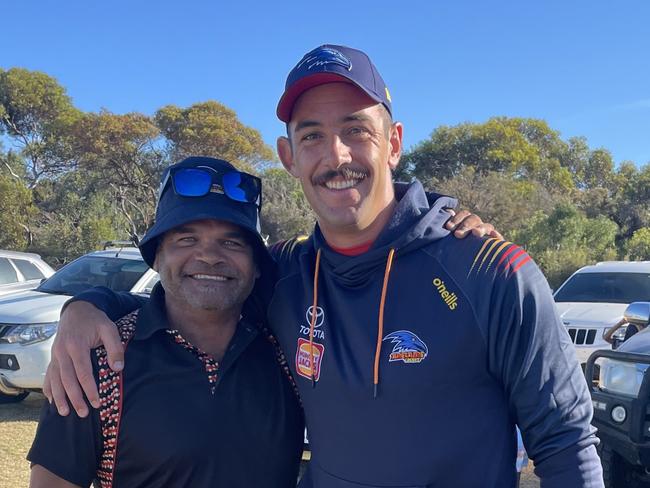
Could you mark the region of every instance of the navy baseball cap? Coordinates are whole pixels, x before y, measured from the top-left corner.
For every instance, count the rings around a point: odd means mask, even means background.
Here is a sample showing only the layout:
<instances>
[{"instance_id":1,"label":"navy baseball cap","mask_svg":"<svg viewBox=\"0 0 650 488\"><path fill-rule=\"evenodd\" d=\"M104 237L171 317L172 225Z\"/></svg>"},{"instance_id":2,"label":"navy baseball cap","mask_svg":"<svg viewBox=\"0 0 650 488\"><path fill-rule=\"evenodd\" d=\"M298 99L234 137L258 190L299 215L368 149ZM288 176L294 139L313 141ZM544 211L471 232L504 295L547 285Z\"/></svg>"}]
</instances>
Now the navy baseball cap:
<instances>
[{"instance_id":1,"label":"navy baseball cap","mask_svg":"<svg viewBox=\"0 0 650 488\"><path fill-rule=\"evenodd\" d=\"M182 196L178 194L169 178L170 173L185 168L205 169L218 175L222 175L238 171L232 164L224 160L206 157L190 157L167 168L161 179L161 193L157 204L155 222L148 230L139 243L139 247L144 260L149 266L153 267L159 238L174 228L193 221L211 219L229 222L243 228L251 237L251 242L256 248L256 255L260 268L272 261L260 232L259 205L255 202L250 203L234 200L225 193L220 184L212 184L210 190L203 196Z\"/></svg>"},{"instance_id":2,"label":"navy baseball cap","mask_svg":"<svg viewBox=\"0 0 650 488\"><path fill-rule=\"evenodd\" d=\"M286 123L290 121L295 102L305 91L323 84L335 82L345 82L353 84L365 92L369 97L385 106L388 111L392 116L391 96L381 76L367 54L359 50L344 46L325 44L307 53L288 75L285 86L285 90L277 106L277 115L280 120Z\"/></svg>"}]
</instances>

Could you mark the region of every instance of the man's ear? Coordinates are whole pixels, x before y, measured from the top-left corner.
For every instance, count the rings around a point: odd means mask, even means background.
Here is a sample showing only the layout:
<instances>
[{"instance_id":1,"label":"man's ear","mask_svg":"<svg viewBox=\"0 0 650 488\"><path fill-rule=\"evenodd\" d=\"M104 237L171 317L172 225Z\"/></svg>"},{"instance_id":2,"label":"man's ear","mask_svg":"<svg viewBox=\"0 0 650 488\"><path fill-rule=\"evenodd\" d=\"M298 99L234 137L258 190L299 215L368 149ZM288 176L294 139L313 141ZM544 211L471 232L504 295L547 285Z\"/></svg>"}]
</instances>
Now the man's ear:
<instances>
[{"instance_id":1,"label":"man's ear","mask_svg":"<svg viewBox=\"0 0 650 488\"><path fill-rule=\"evenodd\" d=\"M388 163L391 170L395 170L398 166L402 151L403 129L403 125L399 122L394 122L390 128L389 133L389 139L390 151Z\"/></svg>"},{"instance_id":2,"label":"man's ear","mask_svg":"<svg viewBox=\"0 0 650 488\"><path fill-rule=\"evenodd\" d=\"M152 269L157 272L159 272L159 258L161 253L160 253L162 245L162 239L163 238L159 237L157 239L153 265L152 264Z\"/></svg>"},{"instance_id":3,"label":"man's ear","mask_svg":"<svg viewBox=\"0 0 650 488\"><path fill-rule=\"evenodd\" d=\"M295 165L294 164L292 147L291 146L291 142L288 137L282 136L277 138L277 149L278 155L283 165L288 172L295 177L297 177Z\"/></svg>"}]
</instances>

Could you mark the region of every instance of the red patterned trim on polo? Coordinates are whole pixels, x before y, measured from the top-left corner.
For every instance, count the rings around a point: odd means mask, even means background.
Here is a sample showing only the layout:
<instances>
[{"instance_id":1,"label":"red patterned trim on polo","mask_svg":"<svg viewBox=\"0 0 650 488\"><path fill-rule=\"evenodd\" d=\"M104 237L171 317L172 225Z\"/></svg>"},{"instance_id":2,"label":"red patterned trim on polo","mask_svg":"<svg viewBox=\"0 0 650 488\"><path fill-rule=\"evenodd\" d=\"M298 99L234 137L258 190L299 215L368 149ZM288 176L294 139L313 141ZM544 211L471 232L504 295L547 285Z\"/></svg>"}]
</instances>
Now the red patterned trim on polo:
<instances>
[{"instance_id":1,"label":"red patterned trim on polo","mask_svg":"<svg viewBox=\"0 0 650 488\"><path fill-rule=\"evenodd\" d=\"M97 361L99 369L99 389L100 405L99 412L103 446L99 469L97 475L101 488L111 488L113 484L119 429L122 411L123 385L121 373L113 371L108 365L107 354L104 347L96 348ZM125 350L135 331L135 326L138 314L138 309L119 320L116 324Z\"/></svg>"},{"instance_id":2,"label":"red patterned trim on polo","mask_svg":"<svg viewBox=\"0 0 650 488\"><path fill-rule=\"evenodd\" d=\"M183 347L197 357L202 363L207 374L208 380L210 387L210 391L214 396L218 374L219 364L212 356L193 345L183 338L178 330L172 329L165 331L171 335L175 342Z\"/></svg>"}]
</instances>

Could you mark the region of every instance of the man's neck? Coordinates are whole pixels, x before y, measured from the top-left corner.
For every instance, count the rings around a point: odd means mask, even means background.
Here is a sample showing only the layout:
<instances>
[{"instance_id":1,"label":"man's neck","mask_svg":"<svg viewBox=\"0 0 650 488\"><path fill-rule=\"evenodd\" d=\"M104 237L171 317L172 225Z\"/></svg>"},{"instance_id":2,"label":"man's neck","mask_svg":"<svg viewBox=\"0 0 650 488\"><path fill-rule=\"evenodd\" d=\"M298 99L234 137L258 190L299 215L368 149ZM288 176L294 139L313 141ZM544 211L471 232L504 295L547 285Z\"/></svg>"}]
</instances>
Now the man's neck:
<instances>
[{"instance_id":1,"label":"man's neck","mask_svg":"<svg viewBox=\"0 0 650 488\"><path fill-rule=\"evenodd\" d=\"M172 303L166 303L167 316L170 328L178 330L186 340L203 351L213 356L215 360L221 361L236 330L241 314L241 307L229 311L203 310L176 306Z\"/></svg>"},{"instance_id":2,"label":"man's neck","mask_svg":"<svg viewBox=\"0 0 650 488\"><path fill-rule=\"evenodd\" d=\"M329 227L319 222L319 226L327 243L332 247L339 248L352 248L360 246L369 242L375 242L390 220L397 204L397 200L393 199L375 218L370 224L364 227L353 226L343 227Z\"/></svg>"}]
</instances>

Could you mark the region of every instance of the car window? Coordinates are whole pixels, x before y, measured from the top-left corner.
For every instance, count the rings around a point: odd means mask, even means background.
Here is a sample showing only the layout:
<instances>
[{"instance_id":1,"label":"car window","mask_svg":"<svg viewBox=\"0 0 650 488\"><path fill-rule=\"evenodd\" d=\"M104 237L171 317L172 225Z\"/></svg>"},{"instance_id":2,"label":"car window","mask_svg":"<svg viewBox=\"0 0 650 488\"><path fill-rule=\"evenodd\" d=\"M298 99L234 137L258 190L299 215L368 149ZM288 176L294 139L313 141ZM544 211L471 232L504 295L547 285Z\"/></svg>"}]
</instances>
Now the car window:
<instances>
[{"instance_id":1,"label":"car window","mask_svg":"<svg viewBox=\"0 0 650 488\"><path fill-rule=\"evenodd\" d=\"M7 258L0 258L0 285L18 282L18 277L15 270Z\"/></svg>"},{"instance_id":2,"label":"car window","mask_svg":"<svg viewBox=\"0 0 650 488\"><path fill-rule=\"evenodd\" d=\"M579 273L572 276L558 291L555 296L555 302L582 302L631 303L635 301L650 301L650 273L630 273L604 272L602 273Z\"/></svg>"},{"instance_id":3,"label":"car window","mask_svg":"<svg viewBox=\"0 0 650 488\"><path fill-rule=\"evenodd\" d=\"M34 264L27 260L21 259L17 259L13 258L12 261L16 266L22 274L26 280L39 280L45 277L44 275Z\"/></svg>"},{"instance_id":4,"label":"car window","mask_svg":"<svg viewBox=\"0 0 650 488\"><path fill-rule=\"evenodd\" d=\"M94 286L104 286L116 291L129 291L149 268L144 261L100 256L83 256L64 267L38 287L39 292L74 295Z\"/></svg>"},{"instance_id":5,"label":"car window","mask_svg":"<svg viewBox=\"0 0 650 488\"><path fill-rule=\"evenodd\" d=\"M151 277L149 281L147 282L142 291L142 293L149 294L151 294L152 289L159 280L159 275L156 273L155 275Z\"/></svg>"}]
</instances>

